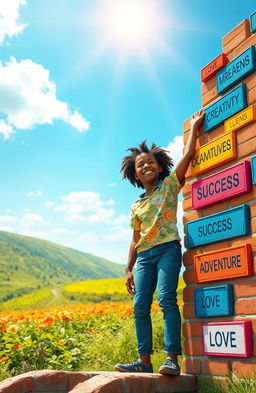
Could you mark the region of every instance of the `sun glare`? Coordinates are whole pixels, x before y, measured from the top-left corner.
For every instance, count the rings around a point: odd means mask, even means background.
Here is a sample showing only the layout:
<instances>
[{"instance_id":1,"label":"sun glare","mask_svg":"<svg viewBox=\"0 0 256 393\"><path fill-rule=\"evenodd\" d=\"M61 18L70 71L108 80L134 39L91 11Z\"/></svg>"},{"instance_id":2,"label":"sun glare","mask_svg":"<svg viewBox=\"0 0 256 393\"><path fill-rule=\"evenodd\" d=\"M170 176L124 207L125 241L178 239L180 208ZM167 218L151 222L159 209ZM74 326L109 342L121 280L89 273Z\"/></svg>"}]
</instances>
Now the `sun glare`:
<instances>
[{"instance_id":1,"label":"sun glare","mask_svg":"<svg viewBox=\"0 0 256 393\"><path fill-rule=\"evenodd\" d=\"M158 2L150 0L109 0L104 3L105 7L101 21L104 34L112 45L117 45L120 49L129 50L145 49L150 45L154 46L155 40L159 37L162 23L162 19L158 8L157 7Z\"/></svg>"}]
</instances>

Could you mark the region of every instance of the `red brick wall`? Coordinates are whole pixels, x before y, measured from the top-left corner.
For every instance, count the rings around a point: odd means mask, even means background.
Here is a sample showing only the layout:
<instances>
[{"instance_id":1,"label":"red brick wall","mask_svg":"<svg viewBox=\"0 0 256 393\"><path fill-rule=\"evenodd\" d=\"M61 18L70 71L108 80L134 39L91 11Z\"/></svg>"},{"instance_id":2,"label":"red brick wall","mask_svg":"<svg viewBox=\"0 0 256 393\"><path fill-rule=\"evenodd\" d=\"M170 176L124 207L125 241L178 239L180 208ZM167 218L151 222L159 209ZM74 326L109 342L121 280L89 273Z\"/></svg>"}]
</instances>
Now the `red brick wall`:
<instances>
[{"instance_id":1,"label":"red brick wall","mask_svg":"<svg viewBox=\"0 0 256 393\"><path fill-rule=\"evenodd\" d=\"M236 131L237 137L237 159L208 172L196 178L189 178L183 189L183 204L184 214L183 219L184 231L186 235L186 223L192 220L222 211L244 203L249 203L251 212L251 223L252 235L238 239L233 239L188 250L184 253L183 262L185 267L184 278L186 285L183 293L184 307L183 312L185 321L183 325L185 359L184 357L182 367L184 373L200 374L218 376L223 376L233 372L239 377L249 377L256 372L256 364L253 358L242 358L209 356L203 355L203 351L201 327L202 322L215 321L251 320L253 324L253 354L256 355L256 237L256 186L254 185L251 192L197 211L192 210L191 185L194 181L219 171L245 159L250 160L252 156L256 154L256 121ZM222 283L233 283L234 291L235 310L233 316L227 317L203 318L199 319L195 317L193 288L204 287L208 284L195 284L194 277L193 255L234 246L246 243L252 244L254 267L254 276L250 277L219 282L210 282L212 286ZM249 20L245 19L222 39L222 50L227 56L229 63L251 45L256 45L256 34L250 34ZM217 93L216 82L216 77L214 76L201 85L202 107L207 107L220 97ZM238 83L245 83L247 87L248 106L256 103L256 71ZM196 148L211 141L224 133L224 124L221 125L209 133L204 133L203 129L200 129ZM186 141L189 133L190 119L184 121L184 144ZM213 54L213 59L217 54Z\"/></svg>"}]
</instances>

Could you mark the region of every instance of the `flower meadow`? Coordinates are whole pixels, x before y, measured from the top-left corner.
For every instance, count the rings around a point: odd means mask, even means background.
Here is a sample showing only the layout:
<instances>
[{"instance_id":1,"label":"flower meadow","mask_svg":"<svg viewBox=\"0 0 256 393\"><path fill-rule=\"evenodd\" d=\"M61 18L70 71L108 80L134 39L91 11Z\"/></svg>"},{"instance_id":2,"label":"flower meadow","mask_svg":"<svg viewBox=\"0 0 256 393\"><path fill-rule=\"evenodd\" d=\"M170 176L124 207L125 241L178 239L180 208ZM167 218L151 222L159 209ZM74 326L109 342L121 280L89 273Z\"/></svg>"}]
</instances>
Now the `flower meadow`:
<instances>
[{"instance_id":1,"label":"flower meadow","mask_svg":"<svg viewBox=\"0 0 256 393\"><path fill-rule=\"evenodd\" d=\"M132 302L122 302L108 303L104 302L96 304L85 304L61 307L51 307L43 309L37 309L22 311L4 311L0 313L0 375L2 379L31 370L44 369L58 369L75 371L82 370L113 370L113 366L116 362L134 360L137 356L137 352L132 313ZM152 308L152 316L154 327L154 344L156 352L161 351L163 343L163 333L162 314L156 302L154 302Z\"/></svg>"}]
</instances>

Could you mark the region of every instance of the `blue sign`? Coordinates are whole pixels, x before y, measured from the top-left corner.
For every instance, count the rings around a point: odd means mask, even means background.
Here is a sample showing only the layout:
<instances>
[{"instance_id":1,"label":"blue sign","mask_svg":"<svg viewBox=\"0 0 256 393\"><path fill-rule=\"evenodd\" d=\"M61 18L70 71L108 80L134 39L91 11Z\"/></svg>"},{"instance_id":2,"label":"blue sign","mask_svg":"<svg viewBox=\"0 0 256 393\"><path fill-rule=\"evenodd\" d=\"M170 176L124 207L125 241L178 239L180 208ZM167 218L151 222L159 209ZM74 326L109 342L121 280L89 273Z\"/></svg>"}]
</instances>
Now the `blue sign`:
<instances>
[{"instance_id":1,"label":"blue sign","mask_svg":"<svg viewBox=\"0 0 256 393\"><path fill-rule=\"evenodd\" d=\"M250 15L250 27L251 33L255 33L256 31L256 12L254 12L254 13Z\"/></svg>"},{"instance_id":2,"label":"blue sign","mask_svg":"<svg viewBox=\"0 0 256 393\"><path fill-rule=\"evenodd\" d=\"M253 156L252 159L251 163L252 171L252 183L255 184L256 184L256 156Z\"/></svg>"},{"instance_id":3,"label":"blue sign","mask_svg":"<svg viewBox=\"0 0 256 393\"><path fill-rule=\"evenodd\" d=\"M217 90L218 94L221 94L236 83L245 77L256 69L256 55L255 46L251 46L227 65L220 70L216 75L217 83Z\"/></svg>"},{"instance_id":4,"label":"blue sign","mask_svg":"<svg viewBox=\"0 0 256 393\"><path fill-rule=\"evenodd\" d=\"M194 290L195 313L196 317L205 317L222 316L226 316L233 315L234 311L234 306L233 287L230 283L225 285L223 285L212 287L199 288Z\"/></svg>"},{"instance_id":5,"label":"blue sign","mask_svg":"<svg viewBox=\"0 0 256 393\"><path fill-rule=\"evenodd\" d=\"M240 236L251 234L250 223L250 209L249 205L245 204L209 216L191 221L187 223L187 248L191 248L206 244L220 241Z\"/></svg>"},{"instance_id":6,"label":"blue sign","mask_svg":"<svg viewBox=\"0 0 256 393\"><path fill-rule=\"evenodd\" d=\"M208 132L220 124L233 115L247 107L247 103L246 84L241 84L220 99L207 108L205 110L204 127L204 131Z\"/></svg>"}]
</instances>

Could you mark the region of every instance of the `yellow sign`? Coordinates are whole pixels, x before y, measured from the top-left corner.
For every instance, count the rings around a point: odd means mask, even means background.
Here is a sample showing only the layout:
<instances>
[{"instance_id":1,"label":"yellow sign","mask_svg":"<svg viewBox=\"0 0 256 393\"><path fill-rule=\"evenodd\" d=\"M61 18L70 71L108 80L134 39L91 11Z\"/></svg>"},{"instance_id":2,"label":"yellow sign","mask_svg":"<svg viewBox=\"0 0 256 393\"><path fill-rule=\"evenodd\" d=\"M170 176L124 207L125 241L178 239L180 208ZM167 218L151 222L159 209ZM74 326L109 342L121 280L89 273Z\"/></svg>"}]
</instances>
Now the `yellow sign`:
<instances>
[{"instance_id":1,"label":"yellow sign","mask_svg":"<svg viewBox=\"0 0 256 393\"><path fill-rule=\"evenodd\" d=\"M200 148L196 150L195 154L191 161L191 175L194 176L205 172L211 169L221 165L235 158L236 158L236 134L231 132L232 133L227 133L211 142L206 144Z\"/></svg>"},{"instance_id":2,"label":"yellow sign","mask_svg":"<svg viewBox=\"0 0 256 393\"><path fill-rule=\"evenodd\" d=\"M256 106L252 105L245 109L228 119L224 122L224 126L225 132L229 132L238 130L248 124L256 120Z\"/></svg>"}]
</instances>

